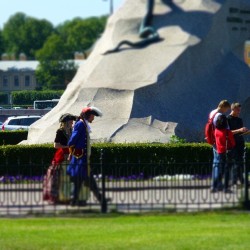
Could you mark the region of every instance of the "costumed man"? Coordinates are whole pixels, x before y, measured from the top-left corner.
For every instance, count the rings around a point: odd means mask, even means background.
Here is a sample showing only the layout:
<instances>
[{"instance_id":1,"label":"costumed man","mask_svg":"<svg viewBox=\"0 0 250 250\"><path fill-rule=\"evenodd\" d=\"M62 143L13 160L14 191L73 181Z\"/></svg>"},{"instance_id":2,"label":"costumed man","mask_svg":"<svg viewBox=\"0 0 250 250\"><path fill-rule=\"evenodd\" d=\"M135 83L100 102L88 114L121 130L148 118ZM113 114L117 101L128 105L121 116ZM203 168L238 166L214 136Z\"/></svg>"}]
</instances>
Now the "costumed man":
<instances>
[{"instance_id":1,"label":"costumed man","mask_svg":"<svg viewBox=\"0 0 250 250\"><path fill-rule=\"evenodd\" d=\"M71 181L74 183L73 188L71 196L71 206L79 205L79 193L82 185L88 186L95 196L99 202L107 202L110 200L108 199L103 200L104 198L100 192L96 182L91 172L90 165L90 156L91 152L90 139L89 135L91 131L90 125L96 116L102 117L102 112L98 108L89 106L91 107L85 107L82 111L74 126L73 132L68 142L69 149L70 155L69 154L70 163L67 168L67 174L71 176Z\"/></svg>"}]
</instances>

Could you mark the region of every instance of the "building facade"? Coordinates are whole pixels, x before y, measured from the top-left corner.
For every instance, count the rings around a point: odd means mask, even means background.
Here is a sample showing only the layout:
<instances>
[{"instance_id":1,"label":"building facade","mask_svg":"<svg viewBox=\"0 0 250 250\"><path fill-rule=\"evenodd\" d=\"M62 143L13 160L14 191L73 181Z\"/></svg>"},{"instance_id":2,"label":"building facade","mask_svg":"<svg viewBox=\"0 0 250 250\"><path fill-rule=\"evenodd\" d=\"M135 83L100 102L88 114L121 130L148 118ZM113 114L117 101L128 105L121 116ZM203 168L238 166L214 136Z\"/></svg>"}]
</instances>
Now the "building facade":
<instances>
[{"instance_id":1,"label":"building facade","mask_svg":"<svg viewBox=\"0 0 250 250\"><path fill-rule=\"evenodd\" d=\"M0 61L0 92L2 92L8 94L9 102L10 104L11 102L11 91L30 90L35 90L38 86L39 88L37 81L36 82L35 72L37 67L39 63L38 61Z\"/></svg>"},{"instance_id":2,"label":"building facade","mask_svg":"<svg viewBox=\"0 0 250 250\"><path fill-rule=\"evenodd\" d=\"M35 72L39 64L39 61L31 61L21 60L17 61L11 60L3 60L1 61L0 62L0 92L6 93L8 96L8 104L12 104L11 96L11 92L15 91L28 90L35 90L40 87L40 85L37 81L36 79ZM86 61L81 58L75 58L74 62L77 67L78 67Z\"/></svg>"}]
</instances>

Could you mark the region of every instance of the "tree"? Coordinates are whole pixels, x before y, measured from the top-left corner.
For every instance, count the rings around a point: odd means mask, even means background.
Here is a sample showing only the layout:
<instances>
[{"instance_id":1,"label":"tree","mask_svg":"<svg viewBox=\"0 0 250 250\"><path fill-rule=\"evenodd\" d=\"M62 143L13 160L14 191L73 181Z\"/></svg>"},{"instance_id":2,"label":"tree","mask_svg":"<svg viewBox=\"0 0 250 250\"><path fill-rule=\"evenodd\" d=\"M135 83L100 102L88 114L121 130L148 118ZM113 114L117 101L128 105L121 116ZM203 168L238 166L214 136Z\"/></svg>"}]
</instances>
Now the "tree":
<instances>
[{"instance_id":1,"label":"tree","mask_svg":"<svg viewBox=\"0 0 250 250\"><path fill-rule=\"evenodd\" d=\"M25 14L21 13L18 13L13 16L9 18L8 22L4 25L3 32L3 37L5 44L5 51L9 53L16 53L18 52L18 48L22 45L21 44L19 37L20 36L19 27L21 27L24 25L25 21Z\"/></svg>"},{"instance_id":2,"label":"tree","mask_svg":"<svg viewBox=\"0 0 250 250\"><path fill-rule=\"evenodd\" d=\"M76 73L77 69L73 61L69 61L64 59L70 57L70 53L68 53L65 43L59 35L54 34L49 37L47 41L44 45L43 48L37 51L36 56L40 63L38 68L36 71L36 76L37 80L43 87L43 89L65 89L67 85L72 79Z\"/></svg>"},{"instance_id":3,"label":"tree","mask_svg":"<svg viewBox=\"0 0 250 250\"><path fill-rule=\"evenodd\" d=\"M71 21L67 21L62 25L58 26L56 30L57 30L58 33L66 43L65 45L69 52L71 52L72 56L74 55L74 52L79 51L83 52L91 47L99 37L104 30L106 23L107 19L108 18L104 16L99 18L95 17L90 18L86 19L76 18Z\"/></svg>"},{"instance_id":4,"label":"tree","mask_svg":"<svg viewBox=\"0 0 250 250\"><path fill-rule=\"evenodd\" d=\"M21 49L25 53L29 56L33 58L35 57L35 53L38 49L42 48L47 39L52 35L54 31L51 23L45 20L39 20L32 18L27 18L22 30L23 46Z\"/></svg>"},{"instance_id":5,"label":"tree","mask_svg":"<svg viewBox=\"0 0 250 250\"><path fill-rule=\"evenodd\" d=\"M4 45L2 33L2 30L0 30L0 55L2 55L3 54L5 49L4 50Z\"/></svg>"},{"instance_id":6,"label":"tree","mask_svg":"<svg viewBox=\"0 0 250 250\"><path fill-rule=\"evenodd\" d=\"M45 60L41 61L37 70L36 71L36 75L37 81L41 84L43 89L64 90L69 82L71 82L71 81L76 73L77 69L77 67L74 62L75 61L59 60Z\"/></svg>"},{"instance_id":7,"label":"tree","mask_svg":"<svg viewBox=\"0 0 250 250\"><path fill-rule=\"evenodd\" d=\"M45 19L41 20L27 16L23 13L19 12L12 16L11 16L5 25L2 32L4 48L3 51L9 54L19 55L21 53L25 53L29 59L36 59L36 53L45 47L54 47L54 52L51 51L47 57L52 56L51 59L56 57L53 55L59 55L65 59L73 59L75 52L83 52L91 47L103 31L106 24L107 16L87 18L87 19L76 18L71 21L67 21L61 25L54 29L51 23ZM54 42L58 45L58 38L54 39L57 34L63 41L63 52L60 47L54 46L51 44ZM1 32L0 34L0 53L1 51ZM45 52L39 52L40 54ZM49 45L46 44L48 41Z\"/></svg>"},{"instance_id":8,"label":"tree","mask_svg":"<svg viewBox=\"0 0 250 250\"><path fill-rule=\"evenodd\" d=\"M48 38L43 47L36 52L36 57L40 63L39 67L36 72L36 77L40 85L42 85L44 89L65 89L67 85L72 79L77 71L77 66L72 62L67 59L73 59L74 52L79 51L83 51L87 49L93 45L97 38L103 30L106 22L106 17L100 18L92 18L84 20L77 18L72 21L65 22L64 24L59 26L57 30L57 34L53 34Z\"/></svg>"},{"instance_id":9,"label":"tree","mask_svg":"<svg viewBox=\"0 0 250 250\"><path fill-rule=\"evenodd\" d=\"M65 42L60 35L56 34L54 34L50 36L44 44L42 48L38 50L37 51L35 55L36 55L37 60L41 61L48 60L59 60L68 59L70 58L70 54L68 53L67 48Z\"/></svg>"},{"instance_id":10,"label":"tree","mask_svg":"<svg viewBox=\"0 0 250 250\"><path fill-rule=\"evenodd\" d=\"M34 59L35 51L41 48L47 39L54 31L53 27L51 23L45 20L39 20L34 18L28 17L23 13L16 13L15 15L11 16L7 22L4 26L3 31L3 37L5 45L5 49L7 53L17 55L21 53L25 53L29 59Z\"/></svg>"},{"instance_id":11,"label":"tree","mask_svg":"<svg viewBox=\"0 0 250 250\"><path fill-rule=\"evenodd\" d=\"M51 23L45 20L40 20L27 16L23 13L16 13L15 15L11 16L5 25L3 31L4 48L7 53L17 55L24 52L28 57L28 59L37 59L39 62L39 66L36 72L37 81L41 85L43 89L65 89L66 85L71 81L77 70L77 66L73 62L68 59L73 59L75 52L83 52L90 48L98 38L105 28L107 17L105 16L99 18L95 17L86 19L76 18L71 21L68 21L54 29ZM1 36L0 38L0 50L1 48Z\"/></svg>"}]
</instances>

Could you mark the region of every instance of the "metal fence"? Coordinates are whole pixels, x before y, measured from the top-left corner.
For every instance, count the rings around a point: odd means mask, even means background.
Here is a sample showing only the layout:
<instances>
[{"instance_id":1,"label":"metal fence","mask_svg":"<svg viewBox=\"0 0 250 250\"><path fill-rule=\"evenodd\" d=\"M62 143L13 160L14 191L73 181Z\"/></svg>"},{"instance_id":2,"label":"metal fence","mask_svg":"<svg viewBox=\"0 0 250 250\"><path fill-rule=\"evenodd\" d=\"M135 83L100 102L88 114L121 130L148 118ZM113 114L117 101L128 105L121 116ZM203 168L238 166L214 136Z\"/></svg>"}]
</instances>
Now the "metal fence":
<instances>
[{"instance_id":1,"label":"metal fence","mask_svg":"<svg viewBox=\"0 0 250 250\"><path fill-rule=\"evenodd\" d=\"M66 202L53 204L47 201L43 200L43 186L44 176L48 167L42 164L34 166L32 163L24 165L17 162L15 166L15 174L10 174L9 169L13 169L13 166L9 167L6 163L0 165L1 172L0 179L0 216L25 216L31 214L60 214L98 212L108 212L112 211L123 212L169 211L196 211L226 208L244 208L249 209L248 184L248 167L245 171L245 182L243 186L239 184L231 186L232 193L224 193L223 191L215 193L210 193L211 181L211 172L212 168L211 163L142 163L139 161L134 163L128 162L123 163L117 162L110 164L105 162L105 165L101 159L100 163L96 163L92 165L92 172L100 190L107 197L112 199L107 205L103 203L101 204L97 201L91 191L87 195L87 203L83 206L72 206ZM68 185L71 185L67 179Z\"/></svg>"}]
</instances>

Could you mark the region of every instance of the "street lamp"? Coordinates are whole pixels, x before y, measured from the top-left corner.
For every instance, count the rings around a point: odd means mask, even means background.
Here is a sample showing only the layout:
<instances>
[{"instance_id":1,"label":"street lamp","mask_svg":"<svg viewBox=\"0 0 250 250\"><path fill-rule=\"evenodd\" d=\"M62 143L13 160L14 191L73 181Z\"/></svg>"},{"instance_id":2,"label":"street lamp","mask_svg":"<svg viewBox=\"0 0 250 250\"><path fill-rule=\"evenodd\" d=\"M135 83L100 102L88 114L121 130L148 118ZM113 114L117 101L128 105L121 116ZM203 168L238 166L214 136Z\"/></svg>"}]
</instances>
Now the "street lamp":
<instances>
[{"instance_id":1,"label":"street lamp","mask_svg":"<svg viewBox=\"0 0 250 250\"><path fill-rule=\"evenodd\" d=\"M113 13L113 0L109 0L110 2L110 15L114 14ZM104 0L102 1L106 1L108 0Z\"/></svg>"}]
</instances>

